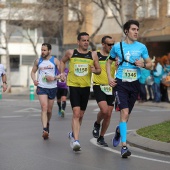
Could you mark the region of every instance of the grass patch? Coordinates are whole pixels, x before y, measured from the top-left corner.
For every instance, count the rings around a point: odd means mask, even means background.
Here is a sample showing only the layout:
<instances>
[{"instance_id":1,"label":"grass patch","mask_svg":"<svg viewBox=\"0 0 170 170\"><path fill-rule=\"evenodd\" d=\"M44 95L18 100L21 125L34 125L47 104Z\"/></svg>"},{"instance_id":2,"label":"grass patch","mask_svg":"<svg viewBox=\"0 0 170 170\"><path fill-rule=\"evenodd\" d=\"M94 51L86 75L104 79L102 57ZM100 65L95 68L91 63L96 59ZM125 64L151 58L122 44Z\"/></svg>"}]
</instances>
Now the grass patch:
<instances>
[{"instance_id":1,"label":"grass patch","mask_svg":"<svg viewBox=\"0 0 170 170\"><path fill-rule=\"evenodd\" d=\"M142 136L148 138L159 141L164 142L170 143L170 120L168 121L166 121L159 124L157 124L150 126L142 128L138 130L137 129L137 134Z\"/></svg>"}]
</instances>

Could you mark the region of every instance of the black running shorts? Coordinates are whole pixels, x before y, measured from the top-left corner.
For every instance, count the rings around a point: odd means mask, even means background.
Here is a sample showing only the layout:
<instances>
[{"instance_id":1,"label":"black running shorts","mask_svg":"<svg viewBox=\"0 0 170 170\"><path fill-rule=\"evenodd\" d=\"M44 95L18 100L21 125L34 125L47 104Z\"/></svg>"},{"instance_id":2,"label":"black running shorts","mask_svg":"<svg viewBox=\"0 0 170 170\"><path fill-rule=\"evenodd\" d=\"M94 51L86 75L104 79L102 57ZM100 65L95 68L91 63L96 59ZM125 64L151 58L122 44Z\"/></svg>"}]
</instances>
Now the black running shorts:
<instances>
[{"instance_id":1,"label":"black running shorts","mask_svg":"<svg viewBox=\"0 0 170 170\"><path fill-rule=\"evenodd\" d=\"M70 96L70 101L72 108L76 107L80 107L81 110L85 111L88 103L90 92L90 87L75 87L69 86Z\"/></svg>"}]
</instances>

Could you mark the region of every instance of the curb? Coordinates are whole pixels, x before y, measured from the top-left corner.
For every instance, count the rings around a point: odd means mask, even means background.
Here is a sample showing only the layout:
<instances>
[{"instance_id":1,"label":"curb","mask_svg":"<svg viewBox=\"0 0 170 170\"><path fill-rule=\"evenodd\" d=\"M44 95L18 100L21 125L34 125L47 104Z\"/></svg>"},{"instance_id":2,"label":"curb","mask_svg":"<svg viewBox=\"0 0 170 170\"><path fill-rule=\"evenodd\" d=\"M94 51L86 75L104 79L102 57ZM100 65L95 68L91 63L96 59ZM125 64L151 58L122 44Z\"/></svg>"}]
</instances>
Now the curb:
<instances>
[{"instance_id":1,"label":"curb","mask_svg":"<svg viewBox=\"0 0 170 170\"><path fill-rule=\"evenodd\" d=\"M132 146L140 148L147 151L158 153L166 155L170 155L170 143L168 143L152 140L141 136L136 133L136 131L132 131L128 133L127 137L127 141L130 146Z\"/></svg>"}]
</instances>

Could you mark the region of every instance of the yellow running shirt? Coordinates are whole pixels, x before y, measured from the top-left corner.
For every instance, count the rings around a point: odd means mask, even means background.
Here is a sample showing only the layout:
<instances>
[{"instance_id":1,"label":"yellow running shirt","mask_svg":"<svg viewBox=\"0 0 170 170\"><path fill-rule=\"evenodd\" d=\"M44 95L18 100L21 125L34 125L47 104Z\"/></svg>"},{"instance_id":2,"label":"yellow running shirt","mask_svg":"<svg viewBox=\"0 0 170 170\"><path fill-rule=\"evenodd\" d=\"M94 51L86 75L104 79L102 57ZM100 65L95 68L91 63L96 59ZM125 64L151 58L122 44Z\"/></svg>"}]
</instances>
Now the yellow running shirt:
<instances>
[{"instance_id":1,"label":"yellow running shirt","mask_svg":"<svg viewBox=\"0 0 170 170\"><path fill-rule=\"evenodd\" d=\"M98 50L97 55L99 59L99 63L101 68L101 73L102 74L98 75L93 74L93 78L92 81L93 79L93 84L96 85L107 85L109 84L108 81L106 69L106 63L108 56L103 56ZM115 62L113 62L111 66L111 74L114 79L115 76L115 72L116 68L115 66Z\"/></svg>"},{"instance_id":2,"label":"yellow running shirt","mask_svg":"<svg viewBox=\"0 0 170 170\"><path fill-rule=\"evenodd\" d=\"M67 84L68 86L79 87L90 87L91 81L91 72L90 65L93 65L93 60L91 51L87 52L89 53L83 54L78 52L77 49L75 49L71 58L70 57L69 68L69 72L67 78Z\"/></svg>"}]
</instances>

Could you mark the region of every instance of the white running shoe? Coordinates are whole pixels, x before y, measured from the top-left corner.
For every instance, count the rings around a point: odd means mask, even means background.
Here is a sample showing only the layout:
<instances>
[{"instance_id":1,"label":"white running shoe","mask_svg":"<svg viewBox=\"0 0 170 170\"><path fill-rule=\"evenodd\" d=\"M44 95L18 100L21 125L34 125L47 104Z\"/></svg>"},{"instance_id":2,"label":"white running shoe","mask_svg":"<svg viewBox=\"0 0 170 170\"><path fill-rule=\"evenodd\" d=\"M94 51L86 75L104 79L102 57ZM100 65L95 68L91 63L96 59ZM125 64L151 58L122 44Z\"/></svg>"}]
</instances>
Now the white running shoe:
<instances>
[{"instance_id":1,"label":"white running shoe","mask_svg":"<svg viewBox=\"0 0 170 170\"><path fill-rule=\"evenodd\" d=\"M73 144L73 151L76 151L74 152L79 151L81 150L80 143L78 141L74 141Z\"/></svg>"},{"instance_id":2,"label":"white running shoe","mask_svg":"<svg viewBox=\"0 0 170 170\"><path fill-rule=\"evenodd\" d=\"M70 141L70 145L73 150L73 143L74 141L73 132L69 132L68 135L68 137Z\"/></svg>"}]
</instances>

